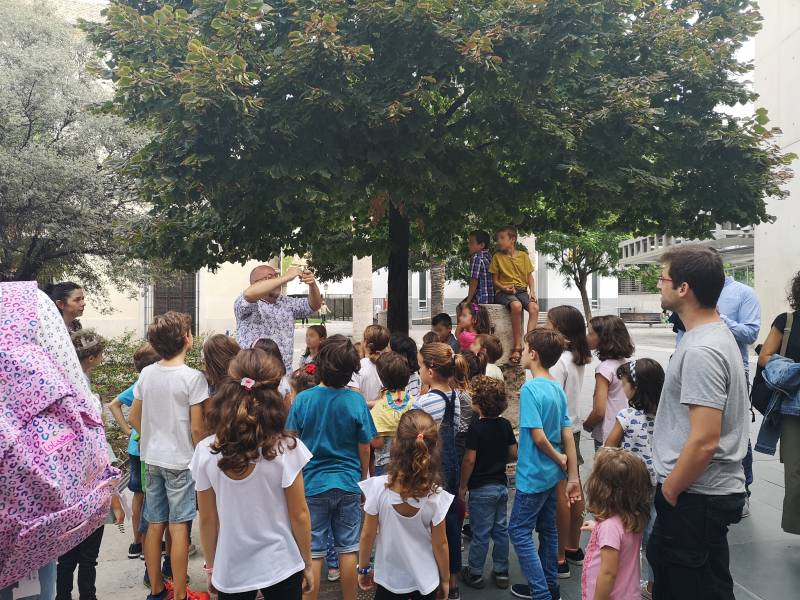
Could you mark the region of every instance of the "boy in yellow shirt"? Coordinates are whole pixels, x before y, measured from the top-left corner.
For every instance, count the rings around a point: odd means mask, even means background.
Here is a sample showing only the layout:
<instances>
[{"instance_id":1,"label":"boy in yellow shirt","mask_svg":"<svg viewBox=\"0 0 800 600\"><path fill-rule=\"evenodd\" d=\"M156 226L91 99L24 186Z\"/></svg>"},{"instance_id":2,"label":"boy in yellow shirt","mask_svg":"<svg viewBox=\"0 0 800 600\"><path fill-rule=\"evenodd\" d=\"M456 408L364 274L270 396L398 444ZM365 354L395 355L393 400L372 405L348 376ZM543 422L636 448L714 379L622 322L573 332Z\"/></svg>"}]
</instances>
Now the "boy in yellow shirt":
<instances>
[{"instance_id":1,"label":"boy in yellow shirt","mask_svg":"<svg viewBox=\"0 0 800 600\"><path fill-rule=\"evenodd\" d=\"M522 343L523 311L529 312L528 332L538 327L539 307L537 299L533 265L527 252L516 249L518 235L514 226L506 226L497 231L495 237L498 251L494 254L488 271L493 275L495 291L495 303L510 307L513 337L513 347L509 360L512 364L519 365L522 354Z\"/></svg>"}]
</instances>

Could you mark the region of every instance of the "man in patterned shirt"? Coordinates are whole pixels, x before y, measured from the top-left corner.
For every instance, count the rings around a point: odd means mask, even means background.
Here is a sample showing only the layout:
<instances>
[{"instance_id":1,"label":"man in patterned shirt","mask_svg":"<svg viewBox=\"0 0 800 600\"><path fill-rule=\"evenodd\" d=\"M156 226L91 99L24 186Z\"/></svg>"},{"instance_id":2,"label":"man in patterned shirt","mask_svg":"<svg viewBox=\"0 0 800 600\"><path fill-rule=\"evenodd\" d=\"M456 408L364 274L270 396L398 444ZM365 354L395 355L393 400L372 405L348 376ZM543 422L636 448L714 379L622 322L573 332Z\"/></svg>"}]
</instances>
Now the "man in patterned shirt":
<instances>
[{"instance_id":1,"label":"man in patterned shirt","mask_svg":"<svg viewBox=\"0 0 800 600\"><path fill-rule=\"evenodd\" d=\"M489 252L490 237L488 233L482 230L475 230L468 235L468 249L471 256L470 263L470 279L468 295L465 300L464 304L488 304L494 302L494 289L492 276L489 272L489 267L491 260L491 256Z\"/></svg>"},{"instance_id":2,"label":"man in patterned shirt","mask_svg":"<svg viewBox=\"0 0 800 600\"><path fill-rule=\"evenodd\" d=\"M237 325L236 339L241 348L249 348L261 338L269 338L276 342L281 352L287 371L292 372L294 337L294 321L298 318L308 317L321 308L322 302L320 290L312 273L295 267L290 267L282 277L270 265L262 265L254 268L250 275L250 286L235 300L234 309ZM301 281L309 286L309 294L307 298L289 298L281 295L281 287L298 277Z\"/></svg>"}]
</instances>

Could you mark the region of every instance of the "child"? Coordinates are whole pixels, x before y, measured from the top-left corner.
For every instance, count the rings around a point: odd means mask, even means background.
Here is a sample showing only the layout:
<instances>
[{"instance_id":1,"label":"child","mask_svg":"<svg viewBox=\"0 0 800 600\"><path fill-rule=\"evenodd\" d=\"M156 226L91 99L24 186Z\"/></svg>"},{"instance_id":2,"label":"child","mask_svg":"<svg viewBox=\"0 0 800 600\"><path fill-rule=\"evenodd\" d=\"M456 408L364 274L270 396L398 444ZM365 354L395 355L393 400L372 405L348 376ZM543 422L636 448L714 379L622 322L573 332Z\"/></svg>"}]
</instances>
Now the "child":
<instances>
[{"instance_id":1,"label":"child","mask_svg":"<svg viewBox=\"0 0 800 600\"><path fill-rule=\"evenodd\" d=\"M578 468L584 463L580 448L581 421L578 409L584 378L585 365L589 364L592 359L587 340L585 320L581 312L573 306L564 305L551 308L547 314L547 326L564 336L567 346L556 364L550 371L552 375L561 385L567 397L568 412L572 425ZM558 572L559 578L569 578L571 574L569 564L582 565L584 554L580 547L581 526L583 522L584 502L579 500L570 506L563 489L559 489L557 497L558 501L558 509L557 513L559 537ZM563 488L565 484L563 480L559 485Z\"/></svg>"},{"instance_id":2,"label":"child","mask_svg":"<svg viewBox=\"0 0 800 600\"><path fill-rule=\"evenodd\" d=\"M495 303L510 307L513 336L513 346L509 361L514 365L519 365L522 354L522 341L523 311L529 312L528 328L529 332L538 326L539 306L536 297L536 288L533 265L527 252L517 249L517 231L513 226L506 226L497 231L496 239L499 252L494 255L488 271L493 275L495 291Z\"/></svg>"},{"instance_id":3,"label":"child","mask_svg":"<svg viewBox=\"0 0 800 600\"><path fill-rule=\"evenodd\" d=\"M478 376L471 381L473 409L480 419L471 425L467 434L466 449L462 465L459 496L462 503L469 489L469 509L472 538L469 553L469 562L462 572L462 581L471 587L480 588L484 587L483 570L490 538L494 541L493 558L493 578L498 588L505 589L509 586L508 564L509 544L507 522L508 484L505 465L517 459L517 442L510 422L500 416L507 406L504 384L486 376Z\"/></svg>"},{"instance_id":4,"label":"child","mask_svg":"<svg viewBox=\"0 0 800 600\"><path fill-rule=\"evenodd\" d=\"M496 363L503 356L503 348L502 343L497 336L490 334L479 334L470 348L474 352L479 355L484 355L486 359L486 376L505 383L505 379L500 368Z\"/></svg>"},{"instance_id":5,"label":"child","mask_svg":"<svg viewBox=\"0 0 800 600\"><path fill-rule=\"evenodd\" d=\"M624 600L640 598L640 564L639 555L643 532L648 521L652 488L645 463L631 453L623 450L604 448L595 454L592 473L587 482L588 510L595 515L597 522L588 521L583 529L591 531L582 571L582 600Z\"/></svg>"},{"instance_id":6,"label":"child","mask_svg":"<svg viewBox=\"0 0 800 600\"><path fill-rule=\"evenodd\" d=\"M377 583L376 600L431 600L449 597L449 571L448 548L444 520L454 497L441 488L439 477L439 451L440 441L436 423L428 414L417 410L404 413L399 422L387 474L360 483L365 499L364 511L366 515L359 548L358 582L362 590L369 590ZM377 536L374 573L370 566L370 555Z\"/></svg>"},{"instance_id":7,"label":"child","mask_svg":"<svg viewBox=\"0 0 800 600\"><path fill-rule=\"evenodd\" d=\"M286 412L283 398L277 390L285 365L257 348L241 351L230 364L230 376L219 386L208 421L214 424L214 433L197 444L190 467L197 488L200 519L199 523L210 587L219 592L219 600L254 600L259 589L265 597L300 598L302 593L309 593L313 587L310 517L304 494L302 470L312 455L302 442L284 430Z\"/></svg>"},{"instance_id":8,"label":"child","mask_svg":"<svg viewBox=\"0 0 800 600\"><path fill-rule=\"evenodd\" d=\"M658 362L650 359L640 359L621 366L618 370L617 375L621 382L626 396L629 400L629 406L618 413L616 422L606 441L606 447L621 447L642 459L648 470L652 486L656 486L656 477L652 455L652 441L655 417L665 379L664 370ZM644 533L643 545L646 547L656 517L655 508L651 505L650 518ZM652 595L652 574L645 559L647 584L646 589L642 591L643 595Z\"/></svg>"},{"instance_id":9,"label":"child","mask_svg":"<svg viewBox=\"0 0 800 600\"><path fill-rule=\"evenodd\" d=\"M583 423L584 430L591 433L594 440L595 449L601 447L616 422L616 415L629 404L616 371L623 364L629 361L635 349L624 322L617 316L601 316L590 319L588 341L590 349L596 351L601 363L595 370L595 386L592 410Z\"/></svg>"},{"instance_id":10,"label":"child","mask_svg":"<svg viewBox=\"0 0 800 600\"><path fill-rule=\"evenodd\" d=\"M460 351L469 350L479 334L488 334L490 331L490 326L488 312L485 307L479 305L474 303L470 304L462 303L459 307L459 317L457 331L457 338L459 343Z\"/></svg>"},{"instance_id":11,"label":"child","mask_svg":"<svg viewBox=\"0 0 800 600\"><path fill-rule=\"evenodd\" d=\"M456 354L461 350L458 342L452 331L452 319L448 313L440 313L432 318L432 329L438 338L435 341L449 345Z\"/></svg>"},{"instance_id":12,"label":"child","mask_svg":"<svg viewBox=\"0 0 800 600\"><path fill-rule=\"evenodd\" d=\"M413 407L414 398L406 389L410 373L405 357L393 352L384 354L378 359L377 368L383 387L381 394L371 410L371 414L379 436L372 441L372 446L375 451L375 463L374 474L378 476L383 475L389 462L392 441L395 436L400 418Z\"/></svg>"},{"instance_id":13,"label":"child","mask_svg":"<svg viewBox=\"0 0 800 600\"><path fill-rule=\"evenodd\" d=\"M123 404L130 408L133 403L135 382L116 397L109 405L109 409L115 420L125 435L129 436L128 452L129 458L130 474L128 489L133 493L132 506L132 523L134 539L128 550L128 559L143 558L142 540L143 536L140 529L142 510L144 499L141 477L141 467L139 445L139 434L135 429L131 428L124 416L121 408ZM136 371L140 373L143 369L161 359L149 343L146 343L137 350L132 358Z\"/></svg>"},{"instance_id":14,"label":"child","mask_svg":"<svg viewBox=\"0 0 800 600\"><path fill-rule=\"evenodd\" d=\"M299 368L293 372L289 378L290 393L285 396L285 402L288 408L293 404L295 398L302 392L312 388L318 385L318 370L313 362Z\"/></svg>"},{"instance_id":15,"label":"child","mask_svg":"<svg viewBox=\"0 0 800 600\"><path fill-rule=\"evenodd\" d=\"M455 353L452 347L440 342L422 345L418 359L422 384L428 386L429 391L416 399L414 407L429 414L439 426L442 457L442 468L445 490L454 495L458 492L460 481L460 466L456 444L456 434L460 421L461 408L457 392L450 384L455 380L468 381L469 367L463 356ZM459 600L460 596L458 588L457 575L461 570L461 523L457 503L452 503L446 517L446 531L449 548L450 585L449 586L450 600Z\"/></svg>"},{"instance_id":16,"label":"child","mask_svg":"<svg viewBox=\"0 0 800 600\"><path fill-rule=\"evenodd\" d=\"M416 342L410 336L400 333L393 333L390 342L390 349L406 358L410 372L409 379L405 391L415 398L420 395L421 382L419 374L419 368L417 358L418 350Z\"/></svg>"},{"instance_id":17,"label":"child","mask_svg":"<svg viewBox=\"0 0 800 600\"><path fill-rule=\"evenodd\" d=\"M422 339L423 345L440 341L439 336L435 331L430 331L424 334Z\"/></svg>"},{"instance_id":18,"label":"child","mask_svg":"<svg viewBox=\"0 0 800 600\"><path fill-rule=\"evenodd\" d=\"M304 366L315 361L318 354L321 342L327 338L327 331L325 325L310 325L306 332L306 349L300 360L300 367Z\"/></svg>"},{"instance_id":19,"label":"child","mask_svg":"<svg viewBox=\"0 0 800 600\"><path fill-rule=\"evenodd\" d=\"M147 477L144 517L149 524L144 544L145 559L151 587L149 600L184 599L196 600L208 598L208 594L191 592L186 584L189 546L189 525L196 515L195 486L189 468L195 446L205 435L203 404L209 395L207 382L203 374L185 364L185 358L193 343L191 315L170 311L155 317L148 329L147 337L154 350L163 358L142 371L134 389L134 400L129 419L134 428L141 433L141 457ZM170 555L173 584L163 580L161 566L161 541L168 528L172 541Z\"/></svg>"},{"instance_id":20,"label":"child","mask_svg":"<svg viewBox=\"0 0 800 600\"><path fill-rule=\"evenodd\" d=\"M559 482L569 475L566 490L570 503L580 500L580 488L577 463L571 424L567 412L567 401L563 389L553 378L549 371L559 360L566 343L560 333L544 328L537 328L527 334L525 340L528 348L522 366L531 370L533 378L525 383L520 390L520 420L519 455L516 473L516 493L509 525L509 534L519 559L521 569L528 583L512 585L511 593L519 599L560 599L557 575L558 538L556 524L556 496ZM539 532L539 552L534 546L532 535L534 528Z\"/></svg>"},{"instance_id":21,"label":"child","mask_svg":"<svg viewBox=\"0 0 800 600\"><path fill-rule=\"evenodd\" d=\"M452 381L453 387L456 391L460 410L460 416L456 436L456 446L458 454L458 465L462 462L466 445L467 432L471 424L477 420L477 414L473 412L472 405L473 405L471 383L474 378L485 374L486 364L486 356L477 354L468 349L459 354L465 361L467 368L463 374L457 372Z\"/></svg>"},{"instance_id":22,"label":"child","mask_svg":"<svg viewBox=\"0 0 800 600\"><path fill-rule=\"evenodd\" d=\"M282 355L279 347L275 341L269 338L260 338L255 342L253 343L252 348L258 348L263 350L277 359L282 360ZM278 389L285 398L290 392L289 378L285 370Z\"/></svg>"},{"instance_id":23,"label":"child","mask_svg":"<svg viewBox=\"0 0 800 600\"><path fill-rule=\"evenodd\" d=\"M376 367L377 360L388 348L390 340L390 332L386 327L379 325L370 325L365 329L362 346L365 356L360 361L360 369L354 373L348 387L361 393L370 408L374 405L380 393L382 386Z\"/></svg>"},{"instance_id":24,"label":"child","mask_svg":"<svg viewBox=\"0 0 800 600\"><path fill-rule=\"evenodd\" d=\"M475 230L468 235L468 250L471 256L470 261L470 278L468 294L463 304L490 304L494 302L494 291L493 278L489 270L492 257L489 252L490 238L489 234L482 230Z\"/></svg>"},{"instance_id":25,"label":"child","mask_svg":"<svg viewBox=\"0 0 800 600\"><path fill-rule=\"evenodd\" d=\"M205 368L206 377L209 387L209 396L214 395L215 391L228 377L228 368L232 360L239 353L240 348L235 339L229 336L221 334L216 334L209 337L203 345L202 351L203 361Z\"/></svg>"},{"instance_id":26,"label":"child","mask_svg":"<svg viewBox=\"0 0 800 600\"><path fill-rule=\"evenodd\" d=\"M96 531L68 552L58 558L56 574L56 600L71 600L74 572L78 569L78 587L80 600L96 600L96 568L105 526L101 525ZM71 338L76 351L85 377L89 381L91 372L102 363L106 340L91 329L82 329L72 333ZM112 506L115 522L120 525L125 517L117 496ZM92 394L96 402L100 404L99 396ZM113 463L113 454L109 448L109 452Z\"/></svg>"},{"instance_id":27,"label":"child","mask_svg":"<svg viewBox=\"0 0 800 600\"><path fill-rule=\"evenodd\" d=\"M361 514L359 481L368 478L370 444L377 434L366 404L359 393L346 388L352 377L361 368L358 356L352 343L343 335L330 336L321 346L316 364L322 384L298 394L289 412L286 428L297 433L314 456L304 470L306 499L311 513L312 535L312 556L315 567L314 589L308 596L308 600L317 600L323 560L326 556L328 531L332 531L341 566L341 587L344 600L355 600L357 591L356 566Z\"/></svg>"}]
</instances>

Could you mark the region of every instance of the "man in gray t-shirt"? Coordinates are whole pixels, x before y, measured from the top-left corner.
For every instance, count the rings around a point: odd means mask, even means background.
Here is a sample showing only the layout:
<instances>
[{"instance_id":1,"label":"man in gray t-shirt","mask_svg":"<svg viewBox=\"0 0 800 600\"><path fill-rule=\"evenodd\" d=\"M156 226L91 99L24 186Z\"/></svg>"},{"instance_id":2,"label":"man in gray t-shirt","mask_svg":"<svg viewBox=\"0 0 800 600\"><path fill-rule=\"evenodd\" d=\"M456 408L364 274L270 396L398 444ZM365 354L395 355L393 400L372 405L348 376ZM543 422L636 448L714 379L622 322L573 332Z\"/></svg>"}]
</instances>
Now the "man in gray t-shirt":
<instances>
[{"instance_id":1,"label":"man in gray t-shirt","mask_svg":"<svg viewBox=\"0 0 800 600\"><path fill-rule=\"evenodd\" d=\"M742 460L747 452L748 392L739 349L728 327L721 319L716 307L725 281L723 265L718 252L700 245L682 245L664 254L662 273L659 279L662 307L676 312L686 327L686 334L670 361L655 421L653 440L653 455L658 484L654 500L657 516L647 549L647 556L654 573L653 597L659 600L735 600L729 566L728 525L740 521L746 497Z\"/></svg>"},{"instance_id":2,"label":"man in gray t-shirt","mask_svg":"<svg viewBox=\"0 0 800 600\"><path fill-rule=\"evenodd\" d=\"M685 490L691 493L717 495L733 494L745 491L745 480L741 462L747 451L747 436L743 434L744 426L748 421L748 398L746 381L737 344L727 326L721 321L695 327L686 334L670 360L655 423L653 446L653 454L658 481L662 484L675 467L689 435L689 406L709 407L721 411L721 427L718 447L707 467Z\"/></svg>"}]
</instances>

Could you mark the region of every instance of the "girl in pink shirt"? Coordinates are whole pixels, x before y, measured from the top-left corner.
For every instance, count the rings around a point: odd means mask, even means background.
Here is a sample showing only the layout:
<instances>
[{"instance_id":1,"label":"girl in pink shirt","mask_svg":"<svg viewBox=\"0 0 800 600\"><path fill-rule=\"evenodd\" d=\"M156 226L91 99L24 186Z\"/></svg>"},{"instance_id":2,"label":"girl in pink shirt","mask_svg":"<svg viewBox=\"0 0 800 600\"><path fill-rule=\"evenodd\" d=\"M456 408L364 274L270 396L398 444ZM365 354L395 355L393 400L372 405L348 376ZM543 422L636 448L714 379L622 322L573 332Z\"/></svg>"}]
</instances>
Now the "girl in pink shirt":
<instances>
[{"instance_id":1,"label":"girl in pink shirt","mask_svg":"<svg viewBox=\"0 0 800 600\"><path fill-rule=\"evenodd\" d=\"M593 470L585 489L588 500L587 508L598 520L584 523L584 529L592 532L586 548L582 576L582 600L637 600L641 599L640 578L640 549L643 533L650 517L650 501L652 486L647 468L642 460L630 452L616 448L602 448L595 455Z\"/></svg>"},{"instance_id":2,"label":"girl in pink shirt","mask_svg":"<svg viewBox=\"0 0 800 600\"><path fill-rule=\"evenodd\" d=\"M475 303L468 304L463 302L458 308L458 324L456 332L456 336L460 346L461 351L468 350L480 334L486 334L490 333L490 326L488 312L486 308Z\"/></svg>"}]
</instances>

